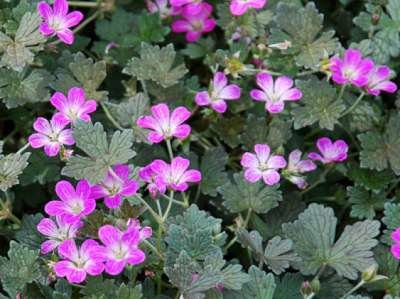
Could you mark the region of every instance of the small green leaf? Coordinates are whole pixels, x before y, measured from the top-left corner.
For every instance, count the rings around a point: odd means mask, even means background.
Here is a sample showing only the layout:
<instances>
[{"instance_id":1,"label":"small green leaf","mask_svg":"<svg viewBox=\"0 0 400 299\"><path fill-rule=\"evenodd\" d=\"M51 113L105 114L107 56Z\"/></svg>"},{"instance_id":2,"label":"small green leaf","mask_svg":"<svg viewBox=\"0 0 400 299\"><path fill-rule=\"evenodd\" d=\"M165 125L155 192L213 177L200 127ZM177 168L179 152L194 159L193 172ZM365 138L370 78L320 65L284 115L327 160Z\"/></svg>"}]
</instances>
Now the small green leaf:
<instances>
[{"instance_id":1,"label":"small green leaf","mask_svg":"<svg viewBox=\"0 0 400 299\"><path fill-rule=\"evenodd\" d=\"M59 180L60 176L60 167L59 162L57 158L51 158L47 156L41 151L34 151L28 160L29 164L20 178L21 184L25 186L30 184L37 183L43 185L49 182L53 182Z\"/></svg>"},{"instance_id":2,"label":"small green leaf","mask_svg":"<svg viewBox=\"0 0 400 299\"><path fill-rule=\"evenodd\" d=\"M385 202L385 193L383 192L377 194L373 193L372 194L365 189L361 187L347 187L347 194L349 198L350 203L352 204L350 216L360 219L373 219L376 214L376 210L382 210Z\"/></svg>"},{"instance_id":3,"label":"small green leaf","mask_svg":"<svg viewBox=\"0 0 400 299\"><path fill-rule=\"evenodd\" d=\"M24 215L22 219L22 224L20 228L16 233L15 237L18 242L23 245L31 249L36 249L40 248L41 243L44 241L44 237L37 231L37 226L41 219L43 219L43 215L38 213L33 215Z\"/></svg>"},{"instance_id":4,"label":"small green leaf","mask_svg":"<svg viewBox=\"0 0 400 299\"><path fill-rule=\"evenodd\" d=\"M350 165L348 171L348 177L352 180L358 185L363 187L368 190L373 191L376 193L385 188L393 181L395 177L391 170L386 170L380 172L362 168L358 166L354 165Z\"/></svg>"},{"instance_id":5,"label":"small green leaf","mask_svg":"<svg viewBox=\"0 0 400 299\"><path fill-rule=\"evenodd\" d=\"M28 159L31 153L25 153L21 155L16 153L16 154L12 153L7 155L0 158L0 190L5 191L15 185L19 183L19 175L21 175L24 170L28 165Z\"/></svg>"},{"instance_id":6,"label":"small green leaf","mask_svg":"<svg viewBox=\"0 0 400 299\"><path fill-rule=\"evenodd\" d=\"M202 174L202 179L200 187L202 193L208 195L215 197L217 194L217 188L225 184L228 181L227 174L225 171L225 167L228 161L228 156L222 147L218 147L206 151L203 157L200 165L200 169Z\"/></svg>"},{"instance_id":7,"label":"small green leaf","mask_svg":"<svg viewBox=\"0 0 400 299\"><path fill-rule=\"evenodd\" d=\"M285 274L281 279L277 281L277 285L273 299L277 299L302 299L303 297L300 292L301 286L304 280L300 273L285 273Z\"/></svg>"},{"instance_id":8,"label":"small green leaf","mask_svg":"<svg viewBox=\"0 0 400 299\"><path fill-rule=\"evenodd\" d=\"M217 122L214 122L211 126L212 130L214 130L218 135L229 147L234 148L238 146L241 142L240 138L240 134L243 132L244 122L243 118L238 115L236 115L230 118L222 117L224 118L218 118Z\"/></svg>"},{"instance_id":9,"label":"small green leaf","mask_svg":"<svg viewBox=\"0 0 400 299\"><path fill-rule=\"evenodd\" d=\"M292 252L293 242L288 239L283 239L277 236L269 240L265 249L264 256L264 261L268 268L272 270L276 274L278 275L286 271L286 269L290 267L290 263L298 260L297 256Z\"/></svg>"}]
</instances>

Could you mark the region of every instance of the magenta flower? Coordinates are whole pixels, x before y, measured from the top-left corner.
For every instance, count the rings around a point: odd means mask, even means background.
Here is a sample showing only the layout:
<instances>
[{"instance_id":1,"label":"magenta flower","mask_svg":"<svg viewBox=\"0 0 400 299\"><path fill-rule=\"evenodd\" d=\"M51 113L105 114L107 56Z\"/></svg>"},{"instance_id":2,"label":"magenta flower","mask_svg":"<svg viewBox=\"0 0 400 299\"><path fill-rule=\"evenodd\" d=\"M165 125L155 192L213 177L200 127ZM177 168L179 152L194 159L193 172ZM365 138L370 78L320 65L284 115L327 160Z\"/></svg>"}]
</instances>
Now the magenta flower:
<instances>
[{"instance_id":1,"label":"magenta flower","mask_svg":"<svg viewBox=\"0 0 400 299\"><path fill-rule=\"evenodd\" d=\"M254 100L259 101L266 102L265 107L268 112L273 113L279 113L283 111L285 101L295 101L299 100L303 96L300 90L296 88L292 88L293 86L293 81L290 77L282 76L278 77L275 82L270 74L264 73L259 73L256 77L257 84L262 90L257 89L253 89L250 94Z\"/></svg>"},{"instance_id":2,"label":"magenta flower","mask_svg":"<svg viewBox=\"0 0 400 299\"><path fill-rule=\"evenodd\" d=\"M392 231L391 237L394 242L394 243L391 247L391 251L393 256L397 259L400 260L400 227L393 232Z\"/></svg>"},{"instance_id":3,"label":"magenta flower","mask_svg":"<svg viewBox=\"0 0 400 299\"><path fill-rule=\"evenodd\" d=\"M202 0L170 0L170 4L177 9L183 9L183 13L186 14L195 15L201 13L203 6Z\"/></svg>"},{"instance_id":4,"label":"magenta flower","mask_svg":"<svg viewBox=\"0 0 400 299\"><path fill-rule=\"evenodd\" d=\"M308 185L303 175L304 173L313 171L317 168L316 164L312 161L307 159L301 161L302 152L299 150L293 150L289 155L288 163L287 167L284 171L286 178L293 183L300 189L305 189Z\"/></svg>"},{"instance_id":5,"label":"magenta flower","mask_svg":"<svg viewBox=\"0 0 400 299\"><path fill-rule=\"evenodd\" d=\"M391 71L389 67L385 66L377 66L369 73L368 77L368 81L366 85L365 86L366 91L371 94L376 96L380 95L381 91L384 91L390 93L394 93L397 89L397 85L393 82L389 80L391 76Z\"/></svg>"},{"instance_id":6,"label":"magenta flower","mask_svg":"<svg viewBox=\"0 0 400 299\"><path fill-rule=\"evenodd\" d=\"M262 179L264 180L265 184L269 185L273 185L277 184L280 180L280 175L277 170L286 167L286 162L283 156L270 154L270 147L266 144L257 144L254 146L255 154L248 152L244 153L241 160L241 164L245 169L244 175L246 180L252 183L254 183Z\"/></svg>"},{"instance_id":7,"label":"magenta flower","mask_svg":"<svg viewBox=\"0 0 400 299\"><path fill-rule=\"evenodd\" d=\"M141 116L137 121L137 125L142 128L153 130L153 132L150 132L147 137L148 140L153 143L159 143L164 140L169 139L173 137L180 139L184 139L189 136L192 128L188 125L183 123L189 118L191 114L189 110L184 107L177 107L170 115L170 110L166 104L162 103L151 107L152 116Z\"/></svg>"},{"instance_id":8,"label":"magenta flower","mask_svg":"<svg viewBox=\"0 0 400 299\"><path fill-rule=\"evenodd\" d=\"M208 33L214 30L216 25L216 21L210 17L213 9L211 5L207 3L201 3L201 11L196 14L188 13L187 11L183 11L182 15L183 19L174 21L171 26L172 26L172 31L176 33L186 33L186 40L189 42L196 42L204 33Z\"/></svg>"},{"instance_id":9,"label":"magenta flower","mask_svg":"<svg viewBox=\"0 0 400 299\"><path fill-rule=\"evenodd\" d=\"M86 101L85 97L85 93L83 89L74 87L68 91L68 98L60 92L56 92L50 99L51 104L60 112L55 113L59 118L64 119L66 122L74 124L78 119L88 122L91 120L90 113L96 111L97 105L96 100L90 100Z\"/></svg>"},{"instance_id":10,"label":"magenta flower","mask_svg":"<svg viewBox=\"0 0 400 299\"><path fill-rule=\"evenodd\" d=\"M308 154L309 159L321 161L324 164L328 164L336 162L341 162L347 159L348 146L346 142L342 140L338 140L333 143L327 136L322 138L318 139L316 144L319 150L322 155L314 152Z\"/></svg>"},{"instance_id":11,"label":"magenta flower","mask_svg":"<svg viewBox=\"0 0 400 299\"><path fill-rule=\"evenodd\" d=\"M359 50L353 49L349 49L345 51L343 60L337 57L331 58L330 63L330 69L332 72L332 78L334 82L341 85L350 83L356 86L361 87L368 83L368 75L370 71L374 68L374 64L372 60L368 59L363 59L362 54Z\"/></svg>"},{"instance_id":12,"label":"magenta flower","mask_svg":"<svg viewBox=\"0 0 400 299\"><path fill-rule=\"evenodd\" d=\"M232 0L230 4L230 10L232 14L236 16L240 16L246 13L249 8L260 9L264 7L267 2L267 0Z\"/></svg>"},{"instance_id":13,"label":"magenta flower","mask_svg":"<svg viewBox=\"0 0 400 299\"><path fill-rule=\"evenodd\" d=\"M105 205L109 208L117 208L121 205L123 197L127 197L131 196L135 194L139 188L139 185L136 181L129 178L130 170L128 165L117 165L113 167L113 172L109 171L105 179L101 183L96 185L92 187L91 192L91 197L95 199L104 198Z\"/></svg>"},{"instance_id":14,"label":"magenta flower","mask_svg":"<svg viewBox=\"0 0 400 299\"><path fill-rule=\"evenodd\" d=\"M56 193L60 200L55 200L48 202L45 206L45 210L48 215L53 216L64 216L65 223L73 223L81 219L82 217L87 216L93 212L96 206L95 200L90 196L91 190L89 183L85 180L78 181L76 191L70 182L62 180L57 183L55 189Z\"/></svg>"},{"instance_id":15,"label":"magenta flower","mask_svg":"<svg viewBox=\"0 0 400 299\"><path fill-rule=\"evenodd\" d=\"M39 148L44 147L44 150L47 156L51 157L56 156L59 152L62 145L73 145L75 142L73 138L71 129L64 129L69 123L55 114L49 122L46 118L39 117L34 121L33 127L37 133L30 135L28 140L32 148Z\"/></svg>"},{"instance_id":16,"label":"magenta flower","mask_svg":"<svg viewBox=\"0 0 400 299\"><path fill-rule=\"evenodd\" d=\"M65 240L58 248L58 252L62 260L58 261L54 266L55 273L59 277L66 277L69 283L76 283L78 284L82 282L86 279L87 274L94 276L100 275L104 270L104 265L102 255L103 248L94 240L88 239L83 242L80 248L78 249L74 240Z\"/></svg>"},{"instance_id":17,"label":"magenta flower","mask_svg":"<svg viewBox=\"0 0 400 299\"><path fill-rule=\"evenodd\" d=\"M52 8L44 0L38 3L37 9L39 13L43 19L43 23L41 24L39 29L42 34L46 36L52 36L56 35L60 40L69 45L73 44L74 40L74 34L69 28L73 27L79 24L83 18L83 14L78 11L74 11L68 14L68 2L65 0L55 0Z\"/></svg>"},{"instance_id":18,"label":"magenta flower","mask_svg":"<svg viewBox=\"0 0 400 299\"><path fill-rule=\"evenodd\" d=\"M158 193L162 193L162 194L166 192L166 186L162 184L157 185L156 180L156 174L152 169L151 164L144 167L139 170L139 175L140 179L147 183L147 188L152 198L156 198Z\"/></svg>"},{"instance_id":19,"label":"magenta flower","mask_svg":"<svg viewBox=\"0 0 400 299\"><path fill-rule=\"evenodd\" d=\"M241 90L239 86L234 84L228 85L228 80L225 74L221 72L215 73L213 81L211 85L211 91L209 92L205 91L197 93L195 99L196 104L200 106L211 106L212 109L219 113L224 113L227 109L227 105L226 100L236 100L240 98L241 94Z\"/></svg>"},{"instance_id":20,"label":"magenta flower","mask_svg":"<svg viewBox=\"0 0 400 299\"><path fill-rule=\"evenodd\" d=\"M196 170L188 169L190 162L189 160L181 157L176 157L171 161L171 165L162 160L154 160L151 164L151 168L156 175L155 180L158 189L166 188L164 186L176 191L186 191L189 187L188 182L196 183L201 181L201 175L200 171Z\"/></svg>"},{"instance_id":21,"label":"magenta flower","mask_svg":"<svg viewBox=\"0 0 400 299\"><path fill-rule=\"evenodd\" d=\"M159 13L162 19L179 14L181 10L181 8L176 6L169 7L168 2L168 0L156 0L152 1L150 0L146 0L146 4L147 8L150 13Z\"/></svg>"},{"instance_id":22,"label":"magenta flower","mask_svg":"<svg viewBox=\"0 0 400 299\"><path fill-rule=\"evenodd\" d=\"M138 247L142 240L151 236L151 228L146 227L144 232L135 224L129 226L126 231L123 232L111 225L105 225L101 227L98 232L99 238L104 245L102 254L105 261L105 272L111 275L117 275L121 273L126 265L138 265L144 261L146 257L144 252Z\"/></svg>"},{"instance_id":23,"label":"magenta flower","mask_svg":"<svg viewBox=\"0 0 400 299\"><path fill-rule=\"evenodd\" d=\"M47 236L49 240L46 241L41 244L41 254L47 254L55 249L66 240L75 238L78 231L83 225L83 223L79 221L72 223L67 223L63 216L56 216L56 222L49 218L45 218L41 220L37 226L37 229L42 235Z\"/></svg>"}]
</instances>

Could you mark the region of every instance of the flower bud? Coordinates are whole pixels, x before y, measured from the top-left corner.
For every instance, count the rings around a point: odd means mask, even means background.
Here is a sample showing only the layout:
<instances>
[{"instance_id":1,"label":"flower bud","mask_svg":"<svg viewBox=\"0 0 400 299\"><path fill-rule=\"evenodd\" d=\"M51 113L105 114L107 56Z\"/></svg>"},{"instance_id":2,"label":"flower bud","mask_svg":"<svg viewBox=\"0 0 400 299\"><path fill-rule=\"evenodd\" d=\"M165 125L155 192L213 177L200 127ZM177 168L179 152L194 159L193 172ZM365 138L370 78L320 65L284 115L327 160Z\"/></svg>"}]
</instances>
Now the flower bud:
<instances>
[{"instance_id":1,"label":"flower bud","mask_svg":"<svg viewBox=\"0 0 400 299\"><path fill-rule=\"evenodd\" d=\"M377 264L373 264L361 273L362 282L363 281L367 283L370 283L381 280L386 279L387 279L387 277L382 275L379 275L377 274L378 270L378 266Z\"/></svg>"}]
</instances>

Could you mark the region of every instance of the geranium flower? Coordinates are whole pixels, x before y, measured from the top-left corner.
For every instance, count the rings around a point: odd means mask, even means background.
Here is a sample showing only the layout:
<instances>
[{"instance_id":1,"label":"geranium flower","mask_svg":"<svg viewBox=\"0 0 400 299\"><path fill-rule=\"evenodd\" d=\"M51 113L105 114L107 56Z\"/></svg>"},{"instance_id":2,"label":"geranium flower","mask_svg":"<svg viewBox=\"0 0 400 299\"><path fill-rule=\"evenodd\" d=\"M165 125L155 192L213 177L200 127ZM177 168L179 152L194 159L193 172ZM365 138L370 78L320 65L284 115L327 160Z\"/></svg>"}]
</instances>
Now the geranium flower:
<instances>
[{"instance_id":1,"label":"geranium flower","mask_svg":"<svg viewBox=\"0 0 400 299\"><path fill-rule=\"evenodd\" d=\"M303 96L300 90L296 88L292 88L293 86L293 81L290 77L282 76L278 77L275 82L270 74L264 73L259 73L256 77L257 84L262 90L257 89L253 89L250 94L254 100L259 101L266 102L265 107L268 112L273 113L281 113L284 109L284 101L295 101L299 100Z\"/></svg>"},{"instance_id":2,"label":"geranium flower","mask_svg":"<svg viewBox=\"0 0 400 299\"><path fill-rule=\"evenodd\" d=\"M83 14L79 11L74 11L68 14L68 2L65 0L55 0L52 8L44 0L38 3L37 9L44 21L40 26L39 29L42 34L46 36L52 36L56 35L60 40L69 45L73 44L74 40L74 34L69 28L73 27L79 24L83 18Z\"/></svg>"},{"instance_id":3,"label":"geranium flower","mask_svg":"<svg viewBox=\"0 0 400 299\"><path fill-rule=\"evenodd\" d=\"M264 7L267 2L267 0L232 0L230 4L230 10L232 14L236 16L240 16L246 13L249 8L260 9Z\"/></svg>"},{"instance_id":4,"label":"geranium flower","mask_svg":"<svg viewBox=\"0 0 400 299\"><path fill-rule=\"evenodd\" d=\"M389 80L391 76L391 71L389 67L382 65L384 66L376 66L368 75L368 81L365 87L366 91L370 94L377 96L383 91L390 93L394 93L397 89L397 85L393 82Z\"/></svg>"},{"instance_id":5,"label":"geranium flower","mask_svg":"<svg viewBox=\"0 0 400 299\"><path fill-rule=\"evenodd\" d=\"M170 0L170 4L177 9L183 9L183 13L188 14L194 15L198 14L203 10L202 3L203 5L202 0Z\"/></svg>"},{"instance_id":6,"label":"geranium flower","mask_svg":"<svg viewBox=\"0 0 400 299\"><path fill-rule=\"evenodd\" d=\"M104 245L103 253L103 257L105 261L105 272L111 275L117 275L121 273L126 265L137 265L143 262L146 258L145 254L138 246L143 239L151 236L151 229L146 226L146 233L141 233L140 226L132 225L124 232L110 225L105 225L99 228L98 234L99 238Z\"/></svg>"},{"instance_id":7,"label":"geranium flower","mask_svg":"<svg viewBox=\"0 0 400 299\"><path fill-rule=\"evenodd\" d=\"M161 184L157 185L156 180L156 174L152 169L151 164L144 167L139 170L139 178L145 182L147 183L147 188L152 198L156 198L158 193L160 193L164 194L166 191L166 185Z\"/></svg>"},{"instance_id":8,"label":"geranium flower","mask_svg":"<svg viewBox=\"0 0 400 299\"><path fill-rule=\"evenodd\" d=\"M151 168L156 175L155 182L159 189L163 189L165 185L175 191L186 191L189 187L188 182L196 183L201 181L201 175L200 171L192 169L188 170L190 162L189 160L181 157L176 157L171 161L171 165L162 160L154 160L151 164Z\"/></svg>"},{"instance_id":9,"label":"geranium flower","mask_svg":"<svg viewBox=\"0 0 400 299\"><path fill-rule=\"evenodd\" d=\"M82 217L87 216L93 212L96 206L95 200L90 196L91 190L89 183L85 180L78 181L76 191L70 182L62 180L56 184L55 191L60 200L55 200L48 202L45 206L45 210L48 215L53 216L64 216L65 222L69 223L73 223L81 219Z\"/></svg>"},{"instance_id":10,"label":"geranium flower","mask_svg":"<svg viewBox=\"0 0 400 299\"><path fill-rule=\"evenodd\" d=\"M136 181L129 178L130 172L129 165L120 165L113 166L113 172L109 171L105 179L101 183L96 185L92 187L91 192L91 197L95 199L104 198L105 205L109 208L117 208L121 205L123 197L127 197L131 196L135 194L139 188L139 185Z\"/></svg>"},{"instance_id":11,"label":"geranium flower","mask_svg":"<svg viewBox=\"0 0 400 299\"><path fill-rule=\"evenodd\" d=\"M176 15L180 13L181 9L180 7L176 6L169 7L168 2L168 0L156 0L152 1L150 0L146 0L146 4L147 8L150 13L159 13L162 19L172 16Z\"/></svg>"},{"instance_id":12,"label":"geranium flower","mask_svg":"<svg viewBox=\"0 0 400 299\"><path fill-rule=\"evenodd\" d=\"M391 250L392 254L395 258L400 260L400 227L393 232L392 231L391 237L394 242L395 243L391 246Z\"/></svg>"},{"instance_id":13,"label":"geranium flower","mask_svg":"<svg viewBox=\"0 0 400 299\"><path fill-rule=\"evenodd\" d=\"M151 107L152 116L141 116L137 121L137 125L142 128L153 130L153 132L148 133L147 139L153 143L159 143L164 140L169 139L173 137L180 139L184 139L189 136L192 128L188 125L183 123L189 118L191 114L189 110L184 107L177 107L170 115L170 111L167 105L162 103Z\"/></svg>"},{"instance_id":14,"label":"geranium flower","mask_svg":"<svg viewBox=\"0 0 400 299\"><path fill-rule=\"evenodd\" d=\"M56 222L49 218L45 218L41 220L37 226L37 230L43 235L49 239L41 244L41 253L46 254L54 250L55 249L66 240L75 238L78 231L83 225L82 221L78 221L71 223L67 223L64 218L64 216L56 216Z\"/></svg>"},{"instance_id":15,"label":"geranium flower","mask_svg":"<svg viewBox=\"0 0 400 299\"><path fill-rule=\"evenodd\" d=\"M262 179L268 185L273 185L277 184L280 180L280 175L277 170L286 167L286 162L283 156L270 154L270 147L266 144L256 144L254 147L255 154L248 152L244 153L241 160L241 164L245 169L244 175L246 180L252 183L254 183Z\"/></svg>"},{"instance_id":16,"label":"geranium flower","mask_svg":"<svg viewBox=\"0 0 400 299\"><path fill-rule=\"evenodd\" d=\"M58 261L54 266L54 271L58 277L66 277L69 283L76 283L78 284L82 282L86 279L87 274L94 276L100 275L104 270L104 265L101 251L104 249L95 241L90 239L83 242L80 248L78 249L74 240L67 240L58 247L58 252L62 260Z\"/></svg>"},{"instance_id":17,"label":"geranium flower","mask_svg":"<svg viewBox=\"0 0 400 299\"><path fill-rule=\"evenodd\" d=\"M346 142L342 140L338 140L333 143L327 136L322 138L318 139L316 144L321 154L314 152L308 154L308 157L313 160L317 160L322 162L324 164L328 164L336 162L341 162L347 159L348 146Z\"/></svg>"},{"instance_id":18,"label":"geranium flower","mask_svg":"<svg viewBox=\"0 0 400 299\"><path fill-rule=\"evenodd\" d=\"M96 111L97 105L95 100L85 100L85 93L83 89L76 87L72 87L68 92L67 98L62 92L57 92L51 97L50 102L59 112L56 113L57 116L62 119L69 123L75 123L79 119L88 122L91 120L90 113Z\"/></svg>"},{"instance_id":19,"label":"geranium flower","mask_svg":"<svg viewBox=\"0 0 400 299\"><path fill-rule=\"evenodd\" d=\"M217 72L214 76L213 81L211 85L211 91L209 92L205 91L197 93L195 99L196 104L200 106L211 106L212 109L219 113L224 113L227 109L227 105L226 100L236 100L240 98L241 94L241 90L239 86L234 84L228 85L228 80L226 76L223 72Z\"/></svg>"},{"instance_id":20,"label":"geranium flower","mask_svg":"<svg viewBox=\"0 0 400 299\"><path fill-rule=\"evenodd\" d=\"M299 150L293 150L289 155L287 168L284 171L286 178L293 183L297 185L298 188L303 189L307 187L307 182L302 174L308 172L313 171L317 168L316 164L312 161L307 159L301 160L302 152Z\"/></svg>"},{"instance_id":21,"label":"geranium flower","mask_svg":"<svg viewBox=\"0 0 400 299\"><path fill-rule=\"evenodd\" d=\"M66 120L56 115L54 115L50 121L42 117L38 117L34 122L33 127L37 133L30 135L28 140L32 148L39 148L44 147L44 151L46 155L51 157L55 156L59 153L61 145L73 145L75 142L73 138L71 129L63 129L69 124Z\"/></svg>"},{"instance_id":22,"label":"geranium flower","mask_svg":"<svg viewBox=\"0 0 400 299\"><path fill-rule=\"evenodd\" d=\"M331 58L330 63L330 69L332 73L332 78L334 82L341 85L350 83L356 86L361 87L368 83L368 75L370 71L374 68L374 62L370 59L363 59L362 54L359 50L355 49L349 49L345 51L343 60L338 57Z\"/></svg>"},{"instance_id":23,"label":"geranium flower","mask_svg":"<svg viewBox=\"0 0 400 299\"><path fill-rule=\"evenodd\" d=\"M186 33L186 40L189 42L195 42L204 34L213 31L216 25L216 21L210 17L213 9L211 5L207 3L201 3L201 11L196 14L188 13L187 11L183 11L182 15L183 19L174 21L171 26L173 32L178 33Z\"/></svg>"}]
</instances>

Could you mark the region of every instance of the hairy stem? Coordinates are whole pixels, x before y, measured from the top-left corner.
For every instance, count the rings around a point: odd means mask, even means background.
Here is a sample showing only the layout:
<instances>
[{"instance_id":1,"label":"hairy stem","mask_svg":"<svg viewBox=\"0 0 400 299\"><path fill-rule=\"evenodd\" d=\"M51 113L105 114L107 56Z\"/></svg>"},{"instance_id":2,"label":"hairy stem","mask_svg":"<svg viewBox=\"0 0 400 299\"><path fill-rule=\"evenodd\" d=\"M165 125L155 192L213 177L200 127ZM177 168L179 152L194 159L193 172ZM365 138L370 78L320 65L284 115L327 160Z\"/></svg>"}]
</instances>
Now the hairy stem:
<instances>
[{"instance_id":1,"label":"hairy stem","mask_svg":"<svg viewBox=\"0 0 400 299\"><path fill-rule=\"evenodd\" d=\"M26 144L20 149L16 152L16 154L21 155L25 150L29 148L30 144L28 143Z\"/></svg>"},{"instance_id":2,"label":"hairy stem","mask_svg":"<svg viewBox=\"0 0 400 299\"><path fill-rule=\"evenodd\" d=\"M101 106L106 116L115 127L120 130L123 130L123 128L115 119L112 115L109 110L103 102L100 102L100 106Z\"/></svg>"},{"instance_id":3,"label":"hairy stem","mask_svg":"<svg viewBox=\"0 0 400 299\"><path fill-rule=\"evenodd\" d=\"M174 199L173 196L174 198L174 191L171 190L170 192L169 199L168 197L169 201L167 208L163 217L162 216L162 221L165 222L165 221L168 217L171 209L172 208L172 204Z\"/></svg>"},{"instance_id":4,"label":"hairy stem","mask_svg":"<svg viewBox=\"0 0 400 299\"><path fill-rule=\"evenodd\" d=\"M69 6L79 7L90 8L95 8L99 6L100 5L96 2L82 1L68 1Z\"/></svg>"},{"instance_id":5,"label":"hairy stem","mask_svg":"<svg viewBox=\"0 0 400 299\"><path fill-rule=\"evenodd\" d=\"M363 91L360 95L350 108L345 111L339 118L341 118L347 115L353 111L358 105L361 101L365 95L365 94Z\"/></svg>"},{"instance_id":6,"label":"hairy stem","mask_svg":"<svg viewBox=\"0 0 400 299\"><path fill-rule=\"evenodd\" d=\"M361 280L358 284L349 291L346 293L341 297L338 299L344 299L348 297L348 296L352 294L360 288L365 284L365 281L363 280Z\"/></svg>"},{"instance_id":7,"label":"hairy stem","mask_svg":"<svg viewBox=\"0 0 400 299\"><path fill-rule=\"evenodd\" d=\"M142 242L157 255L160 259L164 261L164 257L157 248L148 241L147 240L143 240Z\"/></svg>"},{"instance_id":8,"label":"hairy stem","mask_svg":"<svg viewBox=\"0 0 400 299\"><path fill-rule=\"evenodd\" d=\"M172 148L171 141L170 139L166 139L167 148L170 160L172 161L174 157Z\"/></svg>"},{"instance_id":9,"label":"hairy stem","mask_svg":"<svg viewBox=\"0 0 400 299\"><path fill-rule=\"evenodd\" d=\"M325 182L327 174L333 169L333 163L326 168L319 178L319 179L306 189L300 192L301 195L305 195L303 194L307 193L315 188L320 185L320 184Z\"/></svg>"},{"instance_id":10,"label":"hairy stem","mask_svg":"<svg viewBox=\"0 0 400 299\"><path fill-rule=\"evenodd\" d=\"M243 223L243 228L246 229L248 225L249 221L251 217L252 211L251 207L250 209L248 209L246 217ZM236 236L225 246L224 251L225 252L227 252L230 247L234 245L238 238Z\"/></svg>"}]
</instances>

